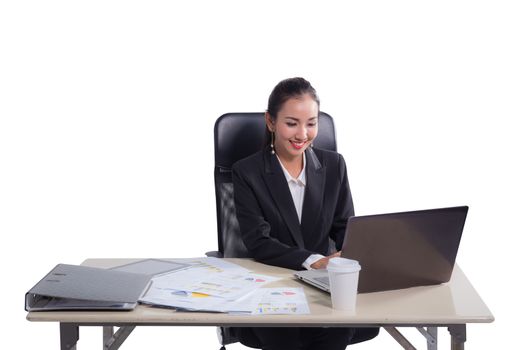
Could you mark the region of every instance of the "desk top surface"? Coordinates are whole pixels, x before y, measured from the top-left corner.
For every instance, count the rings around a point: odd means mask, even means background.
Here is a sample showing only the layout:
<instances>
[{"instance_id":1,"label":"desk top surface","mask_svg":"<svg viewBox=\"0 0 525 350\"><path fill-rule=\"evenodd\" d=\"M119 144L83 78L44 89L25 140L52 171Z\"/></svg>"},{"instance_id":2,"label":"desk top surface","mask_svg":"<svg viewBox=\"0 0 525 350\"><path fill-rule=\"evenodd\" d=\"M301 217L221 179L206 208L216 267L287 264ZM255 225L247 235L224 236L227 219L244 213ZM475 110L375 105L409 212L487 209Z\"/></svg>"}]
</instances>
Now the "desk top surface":
<instances>
[{"instance_id":1,"label":"desk top surface","mask_svg":"<svg viewBox=\"0 0 525 350\"><path fill-rule=\"evenodd\" d=\"M194 325L213 325L230 326L234 325L255 326L259 325L288 326L317 326L330 325L335 326L358 325L440 325L493 322L494 317L459 267L456 265L450 281L441 285L418 287L392 291L358 294L356 314L331 309L330 295L294 279L292 270L266 265L247 259L225 259L255 272L279 277L282 279L265 286L270 287L303 287L308 300L311 313L306 315L277 315L245 316L216 313L183 312L140 305L132 311L98 311L30 312L27 316L28 321L47 321L92 324L109 324ZM141 259L87 259L82 265L106 268L125 264Z\"/></svg>"}]
</instances>

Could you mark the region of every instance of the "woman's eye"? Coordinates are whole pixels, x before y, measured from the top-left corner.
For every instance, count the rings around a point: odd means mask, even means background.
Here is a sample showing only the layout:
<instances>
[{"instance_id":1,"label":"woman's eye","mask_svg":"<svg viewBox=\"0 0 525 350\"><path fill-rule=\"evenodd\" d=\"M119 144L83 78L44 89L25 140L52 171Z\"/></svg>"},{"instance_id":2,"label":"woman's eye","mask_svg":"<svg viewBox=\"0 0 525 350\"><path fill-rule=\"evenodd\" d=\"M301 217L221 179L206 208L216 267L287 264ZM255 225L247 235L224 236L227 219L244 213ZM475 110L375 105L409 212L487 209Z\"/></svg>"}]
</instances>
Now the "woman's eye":
<instances>
[{"instance_id":1,"label":"woman's eye","mask_svg":"<svg viewBox=\"0 0 525 350\"><path fill-rule=\"evenodd\" d=\"M287 126L292 127L298 125L295 123L287 123L286 122Z\"/></svg>"},{"instance_id":2,"label":"woman's eye","mask_svg":"<svg viewBox=\"0 0 525 350\"><path fill-rule=\"evenodd\" d=\"M314 127L318 124L316 123L309 123L308 126L310 127Z\"/></svg>"}]
</instances>

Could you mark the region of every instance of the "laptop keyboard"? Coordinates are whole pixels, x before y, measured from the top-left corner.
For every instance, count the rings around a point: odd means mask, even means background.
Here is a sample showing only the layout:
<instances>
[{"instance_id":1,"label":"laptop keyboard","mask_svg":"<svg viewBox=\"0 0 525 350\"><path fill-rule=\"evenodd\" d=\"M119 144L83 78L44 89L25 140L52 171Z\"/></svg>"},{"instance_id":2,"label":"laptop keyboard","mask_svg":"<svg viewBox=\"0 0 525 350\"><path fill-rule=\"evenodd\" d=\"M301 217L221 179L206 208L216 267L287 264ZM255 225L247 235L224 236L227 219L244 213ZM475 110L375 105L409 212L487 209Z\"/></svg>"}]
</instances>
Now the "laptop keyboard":
<instances>
[{"instance_id":1,"label":"laptop keyboard","mask_svg":"<svg viewBox=\"0 0 525 350\"><path fill-rule=\"evenodd\" d=\"M312 278L315 280L319 282L328 286L329 284L329 277L327 276L322 276L324 277L320 277Z\"/></svg>"}]
</instances>

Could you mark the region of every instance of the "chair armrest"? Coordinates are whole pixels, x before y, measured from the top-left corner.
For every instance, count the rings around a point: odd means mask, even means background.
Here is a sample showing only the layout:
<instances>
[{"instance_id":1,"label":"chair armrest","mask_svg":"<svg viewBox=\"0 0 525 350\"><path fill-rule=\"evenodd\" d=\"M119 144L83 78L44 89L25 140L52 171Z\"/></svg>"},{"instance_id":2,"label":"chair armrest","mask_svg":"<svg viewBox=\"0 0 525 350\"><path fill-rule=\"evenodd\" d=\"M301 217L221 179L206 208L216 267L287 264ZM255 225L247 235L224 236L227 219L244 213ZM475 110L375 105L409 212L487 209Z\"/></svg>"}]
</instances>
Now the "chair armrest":
<instances>
[{"instance_id":1,"label":"chair armrest","mask_svg":"<svg viewBox=\"0 0 525 350\"><path fill-rule=\"evenodd\" d=\"M223 254L221 252L217 251L209 251L204 254L208 257L210 257L223 258Z\"/></svg>"}]
</instances>

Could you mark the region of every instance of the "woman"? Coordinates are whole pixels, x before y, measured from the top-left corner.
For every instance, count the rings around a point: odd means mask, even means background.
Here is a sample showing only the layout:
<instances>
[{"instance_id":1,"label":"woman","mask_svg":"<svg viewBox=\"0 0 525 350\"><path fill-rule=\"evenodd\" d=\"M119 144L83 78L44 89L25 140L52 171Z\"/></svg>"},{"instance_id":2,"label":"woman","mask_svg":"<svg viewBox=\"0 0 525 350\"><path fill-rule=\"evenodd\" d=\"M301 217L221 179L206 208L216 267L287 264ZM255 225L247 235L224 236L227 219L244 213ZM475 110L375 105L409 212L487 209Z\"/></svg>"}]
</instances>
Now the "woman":
<instances>
[{"instance_id":1,"label":"woman","mask_svg":"<svg viewBox=\"0 0 525 350\"><path fill-rule=\"evenodd\" d=\"M354 212L345 163L341 155L335 152L312 148L318 129L319 99L314 88L304 78L291 78L280 82L271 93L265 115L269 144L261 151L234 164L233 171L234 196L237 216L243 241L254 259L263 263L293 269L313 269L326 268L329 259L340 254L347 220ZM345 349L352 335L354 329L342 328L253 328L252 330L263 345L263 349ZM334 240L337 252L330 251L330 239Z\"/></svg>"}]
</instances>

